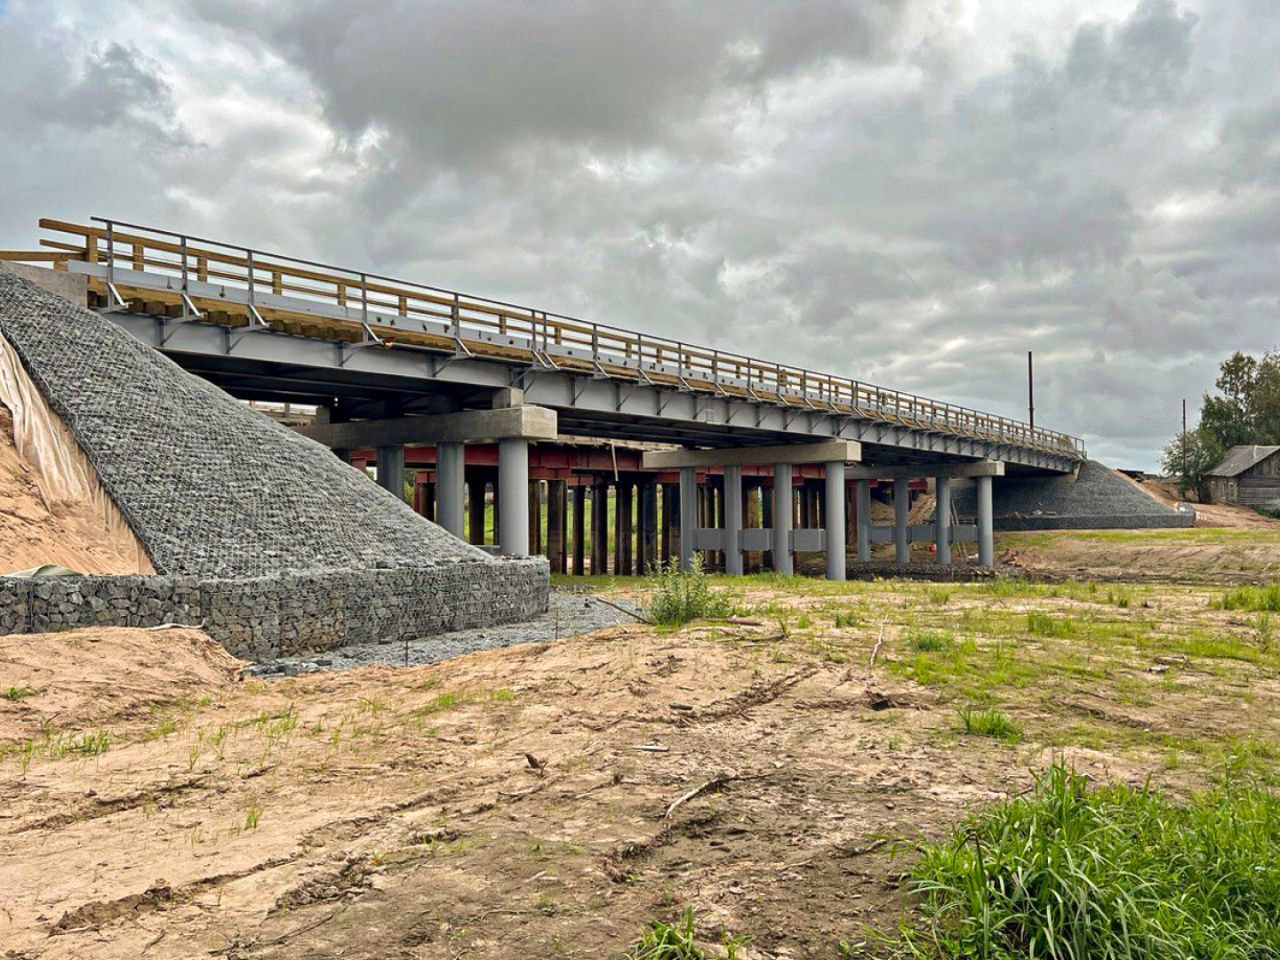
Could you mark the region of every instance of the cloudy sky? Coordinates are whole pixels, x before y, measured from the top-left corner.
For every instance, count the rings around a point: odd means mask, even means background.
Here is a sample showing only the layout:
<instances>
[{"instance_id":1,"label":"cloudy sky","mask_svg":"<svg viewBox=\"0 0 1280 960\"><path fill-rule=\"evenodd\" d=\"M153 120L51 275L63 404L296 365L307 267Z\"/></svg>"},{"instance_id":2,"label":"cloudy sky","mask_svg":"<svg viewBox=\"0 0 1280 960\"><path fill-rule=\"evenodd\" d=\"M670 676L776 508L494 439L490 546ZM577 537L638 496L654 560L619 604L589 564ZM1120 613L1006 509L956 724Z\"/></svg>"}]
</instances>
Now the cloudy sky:
<instances>
[{"instance_id":1,"label":"cloudy sky","mask_svg":"<svg viewBox=\"0 0 1280 960\"><path fill-rule=\"evenodd\" d=\"M1233 350L1262 351L1280 342L1280 20L1273 0L798 0L794 2L329 0L0 0L0 247L31 246L38 216L113 216L380 271L845 374L1015 416L1025 413L1025 350L1036 351L1038 421L1085 437L1092 453L1116 465L1150 467L1178 422L1180 400L1210 389L1218 359Z\"/></svg>"}]
</instances>

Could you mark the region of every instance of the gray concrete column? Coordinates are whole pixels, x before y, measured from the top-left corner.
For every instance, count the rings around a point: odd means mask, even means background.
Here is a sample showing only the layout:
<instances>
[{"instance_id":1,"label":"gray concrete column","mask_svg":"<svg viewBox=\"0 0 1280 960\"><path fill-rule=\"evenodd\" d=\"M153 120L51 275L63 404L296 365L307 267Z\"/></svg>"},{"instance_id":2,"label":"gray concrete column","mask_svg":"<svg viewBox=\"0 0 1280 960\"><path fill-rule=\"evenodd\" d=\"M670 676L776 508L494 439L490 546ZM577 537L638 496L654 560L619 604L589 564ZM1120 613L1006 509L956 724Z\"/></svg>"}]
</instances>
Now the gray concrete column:
<instances>
[{"instance_id":1,"label":"gray concrete column","mask_svg":"<svg viewBox=\"0 0 1280 960\"><path fill-rule=\"evenodd\" d=\"M465 451L464 444L451 442L436 444L437 472L437 522L450 533L460 538L464 537L464 501Z\"/></svg>"},{"instance_id":2,"label":"gray concrete column","mask_svg":"<svg viewBox=\"0 0 1280 960\"><path fill-rule=\"evenodd\" d=\"M855 523L857 554L858 561L864 563L869 562L871 558L871 542L870 538L871 512L870 479L858 479L856 483L856 516Z\"/></svg>"},{"instance_id":3,"label":"gray concrete column","mask_svg":"<svg viewBox=\"0 0 1280 960\"><path fill-rule=\"evenodd\" d=\"M825 464L825 503L824 507L827 572L827 579L846 580L846 560L845 541L846 537L845 496L845 466L843 461L830 461Z\"/></svg>"},{"instance_id":4,"label":"gray concrete column","mask_svg":"<svg viewBox=\"0 0 1280 960\"><path fill-rule=\"evenodd\" d=\"M499 464L498 495L500 507L498 513L499 524L498 545L502 552L513 555L526 556L529 552L529 536L528 441L523 439L505 439L499 441Z\"/></svg>"},{"instance_id":5,"label":"gray concrete column","mask_svg":"<svg viewBox=\"0 0 1280 960\"><path fill-rule=\"evenodd\" d=\"M403 445L392 445L377 447L377 480L378 484L401 500L405 499L404 484L405 457Z\"/></svg>"},{"instance_id":6,"label":"gray concrete column","mask_svg":"<svg viewBox=\"0 0 1280 960\"><path fill-rule=\"evenodd\" d=\"M936 508L935 513L935 537L937 562L944 566L951 564L951 478L944 476L940 476L935 479Z\"/></svg>"},{"instance_id":7,"label":"gray concrete column","mask_svg":"<svg viewBox=\"0 0 1280 960\"><path fill-rule=\"evenodd\" d=\"M908 523L908 516L910 501L910 493L907 479L895 479L893 496L894 504L894 526L895 560L897 564L904 565L910 562L910 535Z\"/></svg>"},{"instance_id":8,"label":"gray concrete column","mask_svg":"<svg viewBox=\"0 0 1280 960\"><path fill-rule=\"evenodd\" d=\"M773 511L773 566L775 572L789 574L793 573L793 559L790 547L790 535L792 527L793 508L792 465L788 463L779 463L774 468Z\"/></svg>"},{"instance_id":9,"label":"gray concrete column","mask_svg":"<svg viewBox=\"0 0 1280 960\"><path fill-rule=\"evenodd\" d=\"M698 524L696 468L691 467L681 467L679 476L680 567L687 572L693 568L695 530Z\"/></svg>"},{"instance_id":10,"label":"gray concrete column","mask_svg":"<svg viewBox=\"0 0 1280 960\"><path fill-rule=\"evenodd\" d=\"M739 575L743 574L743 555L741 550L742 508L742 468L738 466L726 466L724 470L724 561L726 574Z\"/></svg>"},{"instance_id":11,"label":"gray concrete column","mask_svg":"<svg viewBox=\"0 0 1280 960\"><path fill-rule=\"evenodd\" d=\"M988 476L977 477L977 507L978 561L980 566L987 567L993 566L994 560L992 477Z\"/></svg>"}]
</instances>

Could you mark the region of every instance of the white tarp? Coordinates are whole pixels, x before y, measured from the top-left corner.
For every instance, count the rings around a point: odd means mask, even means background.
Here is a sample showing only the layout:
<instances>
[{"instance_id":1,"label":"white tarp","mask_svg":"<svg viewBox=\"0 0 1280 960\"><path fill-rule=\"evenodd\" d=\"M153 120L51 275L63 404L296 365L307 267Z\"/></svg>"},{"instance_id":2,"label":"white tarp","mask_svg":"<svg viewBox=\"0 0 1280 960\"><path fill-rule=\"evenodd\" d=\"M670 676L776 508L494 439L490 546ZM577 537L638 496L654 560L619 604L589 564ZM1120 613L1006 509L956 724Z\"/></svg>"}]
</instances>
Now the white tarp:
<instances>
[{"instance_id":1,"label":"white tarp","mask_svg":"<svg viewBox=\"0 0 1280 960\"><path fill-rule=\"evenodd\" d=\"M102 486L94 469L69 428L51 409L23 366L15 350L5 337L0 334L0 404L8 409L12 417L15 446L18 455L31 469L31 476L50 513L56 514L87 505L91 515L100 519L104 536L117 543L132 542L137 569L113 571L120 573L153 573L153 568L122 515Z\"/></svg>"}]
</instances>

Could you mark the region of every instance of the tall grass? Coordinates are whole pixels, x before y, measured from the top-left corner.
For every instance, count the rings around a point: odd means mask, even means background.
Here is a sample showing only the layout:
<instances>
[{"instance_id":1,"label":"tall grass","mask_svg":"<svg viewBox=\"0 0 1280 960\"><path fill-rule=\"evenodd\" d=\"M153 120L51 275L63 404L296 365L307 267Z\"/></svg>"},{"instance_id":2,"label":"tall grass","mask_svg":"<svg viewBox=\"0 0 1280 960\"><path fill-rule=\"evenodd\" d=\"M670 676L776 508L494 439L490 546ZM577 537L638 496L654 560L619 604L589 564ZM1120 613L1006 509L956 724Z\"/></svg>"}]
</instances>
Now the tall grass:
<instances>
[{"instance_id":1,"label":"tall grass","mask_svg":"<svg viewBox=\"0 0 1280 960\"><path fill-rule=\"evenodd\" d=\"M700 557L695 554L691 571L681 571L676 560L666 564L658 563L652 568L650 578L652 587L648 613L652 623L671 626L684 624L694 620L725 617L731 613L731 606L726 596L712 588L710 578L702 568Z\"/></svg>"},{"instance_id":2,"label":"tall grass","mask_svg":"<svg viewBox=\"0 0 1280 960\"><path fill-rule=\"evenodd\" d=\"M1085 778L1057 765L1040 778L1031 794L978 813L946 840L926 847L911 875L911 890L921 898L921 919L904 930L906 948L913 956L997 960L1031 957L1071 960L1172 960L1178 958L1245 960L1280 957L1280 795L1248 782L1233 781L1181 802L1152 789L1115 785L1089 792Z\"/></svg>"},{"instance_id":3,"label":"tall grass","mask_svg":"<svg viewBox=\"0 0 1280 960\"><path fill-rule=\"evenodd\" d=\"M1231 611L1268 612L1280 612L1280 583L1273 583L1265 586L1245 586L1226 590L1220 598L1211 601L1211 606L1216 609Z\"/></svg>"},{"instance_id":4,"label":"tall grass","mask_svg":"<svg viewBox=\"0 0 1280 960\"><path fill-rule=\"evenodd\" d=\"M981 709L973 708L965 708L958 711L963 732L970 735L989 737L1011 743L1019 743L1023 734L1021 726L1013 719L996 708Z\"/></svg>"}]
</instances>

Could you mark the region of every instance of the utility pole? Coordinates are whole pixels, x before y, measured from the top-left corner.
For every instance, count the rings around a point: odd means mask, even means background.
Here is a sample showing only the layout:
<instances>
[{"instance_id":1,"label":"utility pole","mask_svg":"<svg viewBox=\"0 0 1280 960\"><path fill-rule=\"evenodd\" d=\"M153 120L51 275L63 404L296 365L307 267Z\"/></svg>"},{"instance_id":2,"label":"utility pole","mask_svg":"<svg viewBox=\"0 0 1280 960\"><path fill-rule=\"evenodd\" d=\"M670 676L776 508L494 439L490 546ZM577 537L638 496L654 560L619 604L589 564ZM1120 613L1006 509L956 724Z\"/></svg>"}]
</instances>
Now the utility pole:
<instances>
[{"instance_id":1,"label":"utility pole","mask_svg":"<svg viewBox=\"0 0 1280 960\"><path fill-rule=\"evenodd\" d=\"M1188 460L1187 437L1187 422L1186 399L1182 398L1182 435L1181 439L1183 470L1183 479L1184 485L1188 480Z\"/></svg>"},{"instance_id":2,"label":"utility pole","mask_svg":"<svg viewBox=\"0 0 1280 960\"><path fill-rule=\"evenodd\" d=\"M1029 425L1033 432L1035 428L1034 384L1033 361L1033 353L1029 350L1027 353L1027 375L1028 391Z\"/></svg>"}]
</instances>

